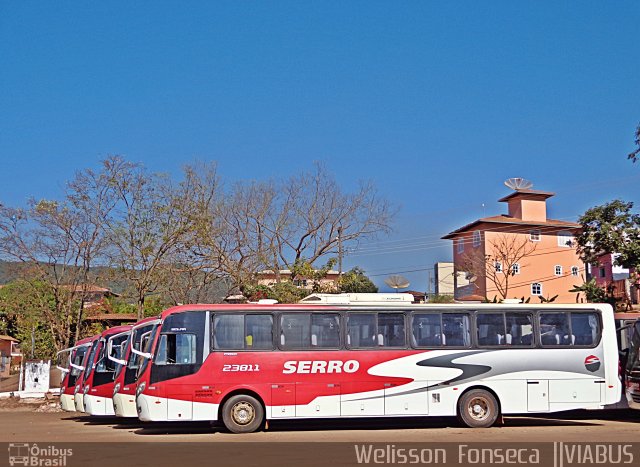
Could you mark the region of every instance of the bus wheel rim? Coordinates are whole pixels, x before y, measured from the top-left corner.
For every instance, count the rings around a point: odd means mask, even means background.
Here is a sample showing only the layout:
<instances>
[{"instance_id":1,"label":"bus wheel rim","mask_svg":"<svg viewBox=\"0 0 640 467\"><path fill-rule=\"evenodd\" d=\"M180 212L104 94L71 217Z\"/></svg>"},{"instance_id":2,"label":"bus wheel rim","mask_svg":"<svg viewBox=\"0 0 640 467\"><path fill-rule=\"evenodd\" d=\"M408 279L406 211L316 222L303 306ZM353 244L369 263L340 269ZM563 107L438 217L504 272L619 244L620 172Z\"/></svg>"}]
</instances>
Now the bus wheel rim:
<instances>
[{"instance_id":1,"label":"bus wheel rim","mask_svg":"<svg viewBox=\"0 0 640 467\"><path fill-rule=\"evenodd\" d=\"M234 422L240 425L246 425L251 423L255 417L255 410L252 404L245 401L242 401L235 404L232 408L231 412Z\"/></svg>"},{"instance_id":2,"label":"bus wheel rim","mask_svg":"<svg viewBox=\"0 0 640 467\"><path fill-rule=\"evenodd\" d=\"M479 421L484 420L488 417L490 411L488 402L485 398L481 397L476 397L471 399L468 405L468 412L470 416L474 419Z\"/></svg>"}]
</instances>

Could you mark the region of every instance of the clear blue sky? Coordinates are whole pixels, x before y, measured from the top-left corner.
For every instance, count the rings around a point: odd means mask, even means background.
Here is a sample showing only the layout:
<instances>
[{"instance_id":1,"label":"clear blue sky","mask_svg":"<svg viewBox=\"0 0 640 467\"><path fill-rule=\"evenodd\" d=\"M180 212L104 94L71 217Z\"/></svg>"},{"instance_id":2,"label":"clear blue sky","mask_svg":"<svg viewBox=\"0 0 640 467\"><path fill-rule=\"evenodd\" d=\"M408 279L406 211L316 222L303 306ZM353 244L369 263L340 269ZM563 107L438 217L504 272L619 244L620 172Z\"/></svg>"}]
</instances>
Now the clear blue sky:
<instances>
[{"instance_id":1,"label":"clear blue sky","mask_svg":"<svg viewBox=\"0 0 640 467\"><path fill-rule=\"evenodd\" d=\"M501 183L514 175L532 180L535 188L558 193L550 202L551 217L573 220L588 207L619 197L640 202L640 165L632 165L624 156L633 149L633 132L640 119L640 4L636 1L419 1L137 2L1 1L0 15L0 201L18 206L30 197L56 197L75 170L95 166L105 155L122 154L157 171L173 172L194 159L216 160L225 179L264 178L310 168L312 160L322 160L348 191L358 179L373 179L387 198L402 206L393 234L376 245L364 244L346 260L347 266L362 265L380 285L389 273L408 271L412 289L426 290L427 269L437 260L451 260L451 242L439 240L442 235L483 215L501 214L505 208L495 201L509 191Z\"/></svg>"}]
</instances>

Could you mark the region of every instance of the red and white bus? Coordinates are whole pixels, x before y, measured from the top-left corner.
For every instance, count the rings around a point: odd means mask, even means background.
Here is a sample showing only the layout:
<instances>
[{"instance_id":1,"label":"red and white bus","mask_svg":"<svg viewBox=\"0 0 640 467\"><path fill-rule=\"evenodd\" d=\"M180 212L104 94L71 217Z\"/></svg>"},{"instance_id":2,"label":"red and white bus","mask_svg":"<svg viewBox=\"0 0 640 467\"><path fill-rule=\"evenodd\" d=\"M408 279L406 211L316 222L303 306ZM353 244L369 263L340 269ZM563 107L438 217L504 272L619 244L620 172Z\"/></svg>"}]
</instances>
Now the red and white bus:
<instances>
[{"instance_id":1,"label":"red and white bus","mask_svg":"<svg viewBox=\"0 0 640 467\"><path fill-rule=\"evenodd\" d=\"M61 383L60 396L60 403L63 410L72 412L75 411L74 396L74 391L76 382L84 369L84 360L92 343L98 336L91 337L79 340L75 346L61 351L57 355L58 361L67 360L65 366L58 365L57 368L62 371L64 376Z\"/></svg>"},{"instance_id":2,"label":"red and white bus","mask_svg":"<svg viewBox=\"0 0 640 467\"><path fill-rule=\"evenodd\" d=\"M612 308L605 304L573 305L515 305L511 304L433 305L402 306L224 305L190 305L171 308L161 314L162 322L141 367L136 400L139 419L146 421L206 420L221 421L231 432L252 432L262 427L266 419L423 416L455 416L470 427L491 427L501 414L552 412L582 408L598 408L618 401L622 393L618 373L618 354Z\"/></svg>"},{"instance_id":3,"label":"red and white bus","mask_svg":"<svg viewBox=\"0 0 640 467\"><path fill-rule=\"evenodd\" d=\"M113 327L103 331L94 348L92 348L93 359L91 365L86 367L82 389L84 412L93 415L114 415L112 399L114 384L114 376L117 363L108 357L108 350L107 342L113 337L112 343L113 349L119 352L121 348L120 346L127 338L131 325ZM119 357L119 353L115 357Z\"/></svg>"},{"instance_id":4,"label":"red and white bus","mask_svg":"<svg viewBox=\"0 0 640 467\"><path fill-rule=\"evenodd\" d=\"M135 393L137 386L137 373L142 357L131 351L132 347L140 351L148 351L148 347L153 331L160 321L157 317L140 320L129 332L129 337L126 342L121 364L117 367L114 379L113 396L113 404L115 415L122 417L137 417L137 413L135 401Z\"/></svg>"}]
</instances>

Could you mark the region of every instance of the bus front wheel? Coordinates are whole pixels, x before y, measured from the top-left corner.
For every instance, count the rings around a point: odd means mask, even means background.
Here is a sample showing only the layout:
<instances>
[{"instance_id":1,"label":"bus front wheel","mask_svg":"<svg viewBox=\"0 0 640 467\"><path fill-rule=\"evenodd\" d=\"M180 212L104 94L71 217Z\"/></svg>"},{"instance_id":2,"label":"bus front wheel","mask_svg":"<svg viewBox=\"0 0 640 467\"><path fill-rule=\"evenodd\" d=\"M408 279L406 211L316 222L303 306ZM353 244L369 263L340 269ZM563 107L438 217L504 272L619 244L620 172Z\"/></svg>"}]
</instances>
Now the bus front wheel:
<instances>
[{"instance_id":1,"label":"bus front wheel","mask_svg":"<svg viewBox=\"0 0 640 467\"><path fill-rule=\"evenodd\" d=\"M255 398L248 395L241 394L230 397L223 406L222 413L223 422L226 428L233 433L249 433L258 430L264 421L264 409L261 403Z\"/></svg>"},{"instance_id":2,"label":"bus front wheel","mask_svg":"<svg viewBox=\"0 0 640 467\"><path fill-rule=\"evenodd\" d=\"M474 389L463 394L460 398L458 404L458 417L462 423L472 428L483 428L492 426L496 421L499 415L498 403L495 397L488 391L481 389Z\"/></svg>"}]
</instances>

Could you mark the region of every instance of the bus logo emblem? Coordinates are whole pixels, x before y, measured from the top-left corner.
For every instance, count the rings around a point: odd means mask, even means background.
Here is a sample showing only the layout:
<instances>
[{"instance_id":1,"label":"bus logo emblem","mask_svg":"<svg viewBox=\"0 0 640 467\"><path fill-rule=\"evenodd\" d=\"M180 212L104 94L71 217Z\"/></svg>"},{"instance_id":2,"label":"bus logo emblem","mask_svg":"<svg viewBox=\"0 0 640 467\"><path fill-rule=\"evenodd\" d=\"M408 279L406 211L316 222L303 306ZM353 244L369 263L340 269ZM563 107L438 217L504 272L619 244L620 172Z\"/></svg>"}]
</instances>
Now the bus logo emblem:
<instances>
[{"instance_id":1,"label":"bus logo emblem","mask_svg":"<svg viewBox=\"0 0 640 467\"><path fill-rule=\"evenodd\" d=\"M585 367L588 371L593 372L597 371L600 367L601 362L599 358L598 357L593 355L589 355L584 361Z\"/></svg>"}]
</instances>

